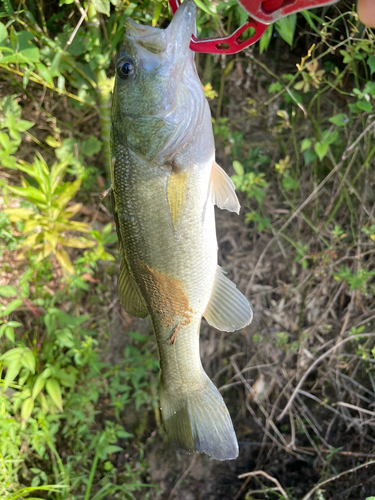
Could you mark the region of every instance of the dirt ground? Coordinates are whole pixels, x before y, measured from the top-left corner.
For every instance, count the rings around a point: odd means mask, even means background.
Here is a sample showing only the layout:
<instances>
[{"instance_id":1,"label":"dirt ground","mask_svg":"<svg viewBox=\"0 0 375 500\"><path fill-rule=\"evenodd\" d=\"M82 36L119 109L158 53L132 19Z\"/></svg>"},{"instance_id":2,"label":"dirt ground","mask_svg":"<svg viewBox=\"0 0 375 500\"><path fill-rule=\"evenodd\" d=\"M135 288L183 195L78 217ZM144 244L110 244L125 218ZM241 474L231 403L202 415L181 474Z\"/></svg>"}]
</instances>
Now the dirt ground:
<instances>
[{"instance_id":1,"label":"dirt ground","mask_svg":"<svg viewBox=\"0 0 375 500\"><path fill-rule=\"evenodd\" d=\"M332 469L338 474L375 458L373 427L351 416L346 419L324 408L323 398L331 399L337 391L346 390L331 381L322 381L322 375L340 378L336 366L315 371L305 380L304 391L314 389L313 399L299 393L297 407L278 423L275 418L287 401L286 396L278 397L298 371L300 377L312 361L311 356L286 353L275 345L273 337L279 323L285 325L297 318L293 308L286 306L284 298L289 289L286 283L277 286L275 277L283 272L282 265L270 251L269 260L261 270L261 279L256 280L250 299L254 309L254 322L241 332L221 333L203 324L201 339L201 354L204 367L218 387L229 386L222 393L232 417L239 442L240 455L235 461L217 462L203 455L188 456L176 455L170 448L166 436L155 434L155 420L149 419L143 455L149 466L149 475L145 480L158 484L159 490L148 493L151 500L243 500L253 498L278 498L268 488L275 488L275 480L290 493L290 498L301 499L319 482L332 476ZM251 229L244 227L239 218L226 212L217 211L217 220L221 263L241 289L245 289L246 282L267 242L253 247ZM324 498L335 500L364 499L375 494L375 462L373 465L348 474L324 486ZM126 341L126 335L120 332L111 336L109 348L114 362ZM267 387L265 401L258 403L252 400L251 392L260 376ZM348 381L349 399L372 397L366 391ZM133 320L130 330L151 333L151 325L147 320ZM273 482L260 475L261 485L252 477L238 477L254 471L260 471L270 476ZM294 419L301 424L303 420L309 423L301 426L304 430L296 430L289 423ZM253 343L253 335L260 332L265 336L261 343ZM261 496L246 496L249 490L257 490ZM295 296L289 294L289 301L299 304ZM315 396L321 392L321 401ZM316 318L314 314L311 320L313 325ZM322 345L332 345L332 340ZM241 371L244 376L235 376ZM130 461L138 460L135 455ZM298 361L303 365L297 368Z\"/></svg>"}]
</instances>

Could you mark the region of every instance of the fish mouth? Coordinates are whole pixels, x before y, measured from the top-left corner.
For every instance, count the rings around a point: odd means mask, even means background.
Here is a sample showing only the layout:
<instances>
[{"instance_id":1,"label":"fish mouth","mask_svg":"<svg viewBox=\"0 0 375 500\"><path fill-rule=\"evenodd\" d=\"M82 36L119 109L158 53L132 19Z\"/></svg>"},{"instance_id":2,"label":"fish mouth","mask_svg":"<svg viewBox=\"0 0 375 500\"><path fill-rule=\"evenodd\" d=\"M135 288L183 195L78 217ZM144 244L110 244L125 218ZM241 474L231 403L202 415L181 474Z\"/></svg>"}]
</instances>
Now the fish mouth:
<instances>
[{"instance_id":1,"label":"fish mouth","mask_svg":"<svg viewBox=\"0 0 375 500\"><path fill-rule=\"evenodd\" d=\"M178 9L167 29L161 29L150 26L138 24L128 17L125 25L126 29L126 33L125 37L132 45L135 44L154 54L170 53L175 56L179 53L182 55L189 47L191 36L195 31L195 26L196 6L194 0L185 0Z\"/></svg>"}]
</instances>

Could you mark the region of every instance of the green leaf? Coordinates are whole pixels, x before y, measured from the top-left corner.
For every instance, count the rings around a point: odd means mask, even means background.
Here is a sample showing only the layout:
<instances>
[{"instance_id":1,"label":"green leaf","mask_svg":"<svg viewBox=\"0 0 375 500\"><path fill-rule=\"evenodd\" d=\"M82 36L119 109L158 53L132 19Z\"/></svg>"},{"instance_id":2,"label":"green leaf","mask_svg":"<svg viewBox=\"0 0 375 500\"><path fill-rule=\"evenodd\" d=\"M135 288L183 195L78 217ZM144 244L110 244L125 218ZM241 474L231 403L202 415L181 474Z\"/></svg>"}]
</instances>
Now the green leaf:
<instances>
[{"instance_id":1,"label":"green leaf","mask_svg":"<svg viewBox=\"0 0 375 500\"><path fill-rule=\"evenodd\" d=\"M14 332L14 328L10 326L7 326L5 330L5 335L8 340L13 343L14 343L15 337Z\"/></svg>"},{"instance_id":2,"label":"green leaf","mask_svg":"<svg viewBox=\"0 0 375 500\"><path fill-rule=\"evenodd\" d=\"M95 154L96 154L100 151L102 146L102 142L95 137L91 135L88 139L83 142L82 146L82 150L83 154L89 157L91 157Z\"/></svg>"},{"instance_id":3,"label":"green leaf","mask_svg":"<svg viewBox=\"0 0 375 500\"><path fill-rule=\"evenodd\" d=\"M151 24L154 28L157 24L158 20L159 20L163 5L161 1L160 1L156 3L156 4L153 16L151 22ZM112 0L112 4L113 2L113 0Z\"/></svg>"},{"instance_id":4,"label":"green leaf","mask_svg":"<svg viewBox=\"0 0 375 500\"><path fill-rule=\"evenodd\" d=\"M3 391L7 391L6 390L18 375L21 369L21 363L17 360L13 360L8 366L7 368L6 375L4 380Z\"/></svg>"},{"instance_id":5,"label":"green leaf","mask_svg":"<svg viewBox=\"0 0 375 500\"><path fill-rule=\"evenodd\" d=\"M324 20L320 19L316 16L310 12L306 10L304 10L299 13L306 19L306 20L309 25L314 31L320 35L320 31L316 26L312 19L314 18L317 19L320 24L323 24Z\"/></svg>"},{"instance_id":6,"label":"green leaf","mask_svg":"<svg viewBox=\"0 0 375 500\"><path fill-rule=\"evenodd\" d=\"M244 169L242 165L239 161L235 160L233 162L233 167L235 171L238 176L243 176L245 172L244 173Z\"/></svg>"},{"instance_id":7,"label":"green leaf","mask_svg":"<svg viewBox=\"0 0 375 500\"><path fill-rule=\"evenodd\" d=\"M365 86L363 92L365 94L370 94L375 100L375 82L369 81L368 81Z\"/></svg>"},{"instance_id":8,"label":"green leaf","mask_svg":"<svg viewBox=\"0 0 375 500\"><path fill-rule=\"evenodd\" d=\"M70 259L66 251L64 250L57 250L55 254L56 258L60 264L68 273L73 274L74 274L74 268Z\"/></svg>"},{"instance_id":9,"label":"green leaf","mask_svg":"<svg viewBox=\"0 0 375 500\"><path fill-rule=\"evenodd\" d=\"M260 39L259 44L260 53L262 53L268 49L272 37L273 29L273 25L271 25L267 27L267 28ZM271 90L268 91L271 92Z\"/></svg>"},{"instance_id":10,"label":"green leaf","mask_svg":"<svg viewBox=\"0 0 375 500\"><path fill-rule=\"evenodd\" d=\"M322 160L326 155L327 154L329 145L326 143L319 142L315 144L314 148L315 152L319 158L320 161L323 161Z\"/></svg>"},{"instance_id":11,"label":"green leaf","mask_svg":"<svg viewBox=\"0 0 375 500\"><path fill-rule=\"evenodd\" d=\"M57 85L57 87L60 92L60 93L64 90L65 86L65 77L61 76L58 76Z\"/></svg>"},{"instance_id":12,"label":"green leaf","mask_svg":"<svg viewBox=\"0 0 375 500\"><path fill-rule=\"evenodd\" d=\"M67 138L69 139L64 139L62 142L62 146L56 149L55 154L58 159L62 161L69 159L74 161L75 155L77 151L80 151L81 147L81 142L74 138Z\"/></svg>"},{"instance_id":13,"label":"green leaf","mask_svg":"<svg viewBox=\"0 0 375 500\"><path fill-rule=\"evenodd\" d=\"M311 139L306 138L302 140L301 145L301 152L303 152L311 148L312 143Z\"/></svg>"},{"instance_id":14,"label":"green leaf","mask_svg":"<svg viewBox=\"0 0 375 500\"><path fill-rule=\"evenodd\" d=\"M46 379L42 374L38 376L34 384L32 391L32 398L35 399L39 394L44 387L46 383Z\"/></svg>"},{"instance_id":15,"label":"green leaf","mask_svg":"<svg viewBox=\"0 0 375 500\"><path fill-rule=\"evenodd\" d=\"M273 82L268 88L268 92L271 93L277 92L283 89L283 85L279 82Z\"/></svg>"},{"instance_id":16,"label":"green leaf","mask_svg":"<svg viewBox=\"0 0 375 500\"><path fill-rule=\"evenodd\" d=\"M210 16L216 17L217 15L216 11L215 10L212 6L211 2L206 0L200 1L202 0L195 0L195 2L200 10L204 11L204 12ZM244 15L247 17L247 16L245 13Z\"/></svg>"},{"instance_id":17,"label":"green leaf","mask_svg":"<svg viewBox=\"0 0 375 500\"><path fill-rule=\"evenodd\" d=\"M32 373L35 373L35 365L36 363L35 358L33 352L29 349L20 357L20 361L21 365Z\"/></svg>"},{"instance_id":18,"label":"green leaf","mask_svg":"<svg viewBox=\"0 0 375 500\"><path fill-rule=\"evenodd\" d=\"M7 325L15 328L23 325L22 324L22 323L15 321L9 321L8 320Z\"/></svg>"},{"instance_id":19,"label":"green leaf","mask_svg":"<svg viewBox=\"0 0 375 500\"><path fill-rule=\"evenodd\" d=\"M62 179L62 177L65 171L69 165L72 157L71 155L67 155L69 156L63 161L59 162L55 162L52 167L50 173L50 178L51 190L52 194L54 194L56 190Z\"/></svg>"},{"instance_id":20,"label":"green leaf","mask_svg":"<svg viewBox=\"0 0 375 500\"><path fill-rule=\"evenodd\" d=\"M17 131L22 132L23 132L29 129L34 126L34 122L29 121L25 120L18 120L16 124L17 130Z\"/></svg>"},{"instance_id":21,"label":"green leaf","mask_svg":"<svg viewBox=\"0 0 375 500\"><path fill-rule=\"evenodd\" d=\"M357 107L357 103L349 103L349 105L348 106L351 113L356 114L360 111Z\"/></svg>"},{"instance_id":22,"label":"green leaf","mask_svg":"<svg viewBox=\"0 0 375 500\"><path fill-rule=\"evenodd\" d=\"M345 50L339 50L340 53L343 57L343 63L345 64L349 64L353 59L353 57L350 52L349 52Z\"/></svg>"},{"instance_id":23,"label":"green leaf","mask_svg":"<svg viewBox=\"0 0 375 500\"><path fill-rule=\"evenodd\" d=\"M46 385L46 390L49 395L54 403L60 410L61 411L63 411L61 390L59 382L55 379L51 378L47 380Z\"/></svg>"},{"instance_id":24,"label":"green leaf","mask_svg":"<svg viewBox=\"0 0 375 500\"><path fill-rule=\"evenodd\" d=\"M321 142L329 145L335 143L338 137L338 131L336 130L327 130L323 135Z\"/></svg>"},{"instance_id":25,"label":"green leaf","mask_svg":"<svg viewBox=\"0 0 375 500\"><path fill-rule=\"evenodd\" d=\"M110 0L92 0L92 5L98 13L106 14L108 17L110 14Z\"/></svg>"},{"instance_id":26,"label":"green leaf","mask_svg":"<svg viewBox=\"0 0 375 500\"><path fill-rule=\"evenodd\" d=\"M50 72L49 68L48 68L42 63L37 63L36 65L39 73L43 80L53 86L54 85L51 73Z\"/></svg>"},{"instance_id":27,"label":"green leaf","mask_svg":"<svg viewBox=\"0 0 375 500\"><path fill-rule=\"evenodd\" d=\"M63 190L59 197L54 201L53 205L58 207L61 210L65 207L68 202L73 198L79 189L81 184L81 179L77 179L72 183L65 183L63 187Z\"/></svg>"},{"instance_id":28,"label":"green leaf","mask_svg":"<svg viewBox=\"0 0 375 500\"><path fill-rule=\"evenodd\" d=\"M46 137L45 141L49 146L53 148L57 148L60 147L61 143L60 142L56 137L50 135Z\"/></svg>"},{"instance_id":29,"label":"green leaf","mask_svg":"<svg viewBox=\"0 0 375 500\"><path fill-rule=\"evenodd\" d=\"M140 342L144 342L145 340L145 335L142 334L137 332L128 332L125 334L129 336L133 339Z\"/></svg>"},{"instance_id":30,"label":"green leaf","mask_svg":"<svg viewBox=\"0 0 375 500\"><path fill-rule=\"evenodd\" d=\"M104 450L104 453L108 454L115 453L123 451L123 448L120 447L115 445L107 445Z\"/></svg>"},{"instance_id":31,"label":"green leaf","mask_svg":"<svg viewBox=\"0 0 375 500\"><path fill-rule=\"evenodd\" d=\"M3 316L7 316L10 314L23 304L23 302L22 300L17 298L17 299L12 300L6 307L2 313Z\"/></svg>"},{"instance_id":32,"label":"green leaf","mask_svg":"<svg viewBox=\"0 0 375 500\"><path fill-rule=\"evenodd\" d=\"M27 348L23 347L16 347L18 348L9 349L11 350L5 352L0 358L1 360L6 361L10 361L19 360L23 353Z\"/></svg>"},{"instance_id":33,"label":"green leaf","mask_svg":"<svg viewBox=\"0 0 375 500\"><path fill-rule=\"evenodd\" d=\"M0 286L0 296L5 297L11 297L17 295L17 291L15 287L10 285L2 285L4 286Z\"/></svg>"},{"instance_id":34,"label":"green leaf","mask_svg":"<svg viewBox=\"0 0 375 500\"><path fill-rule=\"evenodd\" d=\"M374 56L373 54L369 56L367 60L367 63L370 69L370 71L371 77L374 72L375 74L375 54Z\"/></svg>"},{"instance_id":35,"label":"green leaf","mask_svg":"<svg viewBox=\"0 0 375 500\"><path fill-rule=\"evenodd\" d=\"M349 120L349 117L344 113L340 113L336 115L330 118L329 117L329 121L339 127L341 127L347 124Z\"/></svg>"},{"instance_id":36,"label":"green leaf","mask_svg":"<svg viewBox=\"0 0 375 500\"><path fill-rule=\"evenodd\" d=\"M81 248L81 249L85 248L89 248L95 246L96 242L90 241L84 238L78 239L80 238L66 238L68 239L64 239L62 243L66 247Z\"/></svg>"},{"instance_id":37,"label":"green leaf","mask_svg":"<svg viewBox=\"0 0 375 500\"><path fill-rule=\"evenodd\" d=\"M18 50L18 62L22 63L37 62L39 61L39 50L32 42L34 35L27 31L22 31L17 34L17 45L16 50Z\"/></svg>"},{"instance_id":38,"label":"green leaf","mask_svg":"<svg viewBox=\"0 0 375 500\"><path fill-rule=\"evenodd\" d=\"M48 367L42 372L41 376L45 379L47 380L51 375L51 373L52 371L50 367Z\"/></svg>"},{"instance_id":39,"label":"green leaf","mask_svg":"<svg viewBox=\"0 0 375 500\"><path fill-rule=\"evenodd\" d=\"M117 431L116 434L118 438L122 438L124 439L134 437L134 435L133 434L123 430L119 430L121 431Z\"/></svg>"},{"instance_id":40,"label":"green leaf","mask_svg":"<svg viewBox=\"0 0 375 500\"><path fill-rule=\"evenodd\" d=\"M306 166L317 158L317 156L315 152L313 150L309 149L310 150L306 150L304 153L305 166Z\"/></svg>"},{"instance_id":41,"label":"green leaf","mask_svg":"<svg viewBox=\"0 0 375 500\"><path fill-rule=\"evenodd\" d=\"M4 47L7 46L7 39L8 35L7 30L4 24L2 23L0 23L0 47Z\"/></svg>"},{"instance_id":42,"label":"green leaf","mask_svg":"<svg viewBox=\"0 0 375 500\"><path fill-rule=\"evenodd\" d=\"M288 175L285 175L282 180L282 184L285 190L286 189L288 191L293 190L298 188L298 182Z\"/></svg>"},{"instance_id":43,"label":"green leaf","mask_svg":"<svg viewBox=\"0 0 375 500\"><path fill-rule=\"evenodd\" d=\"M59 342L61 347L65 347L70 348L74 347L74 343L72 334L68 328L64 328L61 330L57 330L56 333L56 337Z\"/></svg>"},{"instance_id":44,"label":"green leaf","mask_svg":"<svg viewBox=\"0 0 375 500\"><path fill-rule=\"evenodd\" d=\"M34 407L34 402L33 398L29 397L30 398L25 399L22 405L21 410L21 417L23 421L27 421L31 415L32 412Z\"/></svg>"},{"instance_id":45,"label":"green leaf","mask_svg":"<svg viewBox=\"0 0 375 500\"><path fill-rule=\"evenodd\" d=\"M26 188L14 186L7 186L7 187L11 192L28 200L37 204L40 202L46 203L47 200L45 195L42 192L35 188L31 186L25 187Z\"/></svg>"},{"instance_id":46,"label":"green leaf","mask_svg":"<svg viewBox=\"0 0 375 500\"><path fill-rule=\"evenodd\" d=\"M357 103L356 104L358 109L366 112L371 113L372 111L372 106L370 102L364 100L362 101L357 101Z\"/></svg>"},{"instance_id":47,"label":"green leaf","mask_svg":"<svg viewBox=\"0 0 375 500\"><path fill-rule=\"evenodd\" d=\"M7 324L6 323L2 323L4 324L0 325L0 338L2 337L4 333L6 328L7 328Z\"/></svg>"},{"instance_id":48,"label":"green leaf","mask_svg":"<svg viewBox=\"0 0 375 500\"><path fill-rule=\"evenodd\" d=\"M28 163L23 161L19 161L17 164L17 169L18 169L35 178L36 178L37 173L34 166Z\"/></svg>"},{"instance_id":49,"label":"green leaf","mask_svg":"<svg viewBox=\"0 0 375 500\"><path fill-rule=\"evenodd\" d=\"M292 47L293 42L296 25L296 18L297 18L296 14L292 14L284 18L283 18L276 22L276 29L281 37Z\"/></svg>"}]
</instances>

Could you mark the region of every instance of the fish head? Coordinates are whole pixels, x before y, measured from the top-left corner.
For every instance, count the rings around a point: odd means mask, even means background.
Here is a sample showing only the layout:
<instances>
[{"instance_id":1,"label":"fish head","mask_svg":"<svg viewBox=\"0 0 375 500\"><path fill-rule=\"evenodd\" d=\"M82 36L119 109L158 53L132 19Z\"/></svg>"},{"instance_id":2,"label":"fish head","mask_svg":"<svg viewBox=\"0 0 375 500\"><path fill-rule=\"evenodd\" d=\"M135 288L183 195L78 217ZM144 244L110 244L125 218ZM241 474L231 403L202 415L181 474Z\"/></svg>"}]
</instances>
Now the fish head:
<instances>
[{"instance_id":1,"label":"fish head","mask_svg":"<svg viewBox=\"0 0 375 500\"><path fill-rule=\"evenodd\" d=\"M192 53L189 49L191 35L195 30L195 23L196 7L193 0L185 0L166 29L160 29L135 23L131 18L126 20L126 35L117 61L114 96L114 103L113 114L122 117L129 116L134 118L141 117L166 115L175 104L176 90L184 72L185 66L190 64L193 59Z\"/></svg>"}]
</instances>

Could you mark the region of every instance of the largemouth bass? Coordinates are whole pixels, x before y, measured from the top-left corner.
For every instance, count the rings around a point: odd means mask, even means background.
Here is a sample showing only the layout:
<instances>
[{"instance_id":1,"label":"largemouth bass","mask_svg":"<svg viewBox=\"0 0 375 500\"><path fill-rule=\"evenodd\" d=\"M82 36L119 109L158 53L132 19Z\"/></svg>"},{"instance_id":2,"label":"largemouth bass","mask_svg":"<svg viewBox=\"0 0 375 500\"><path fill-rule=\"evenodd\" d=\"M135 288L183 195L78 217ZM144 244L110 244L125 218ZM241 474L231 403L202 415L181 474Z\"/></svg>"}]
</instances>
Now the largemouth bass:
<instances>
[{"instance_id":1,"label":"largemouth bass","mask_svg":"<svg viewBox=\"0 0 375 500\"><path fill-rule=\"evenodd\" d=\"M119 298L125 310L138 318L150 315L157 343L161 369L160 386L160 407L168 436L174 449L190 453L196 450L219 460L235 459L238 455L238 445L229 413L221 395L203 370L199 353L199 334L202 315L213 326L220 330L233 331L250 324L252 313L248 301L217 265L217 247L214 212L214 205L239 213L239 205L232 181L216 162L210 110L197 74L192 53L189 48L190 38L195 29L195 5L193 0L185 0L166 30L136 24L129 18L126 23L126 35L118 58L112 112L112 182L115 216L123 258L118 281Z\"/></svg>"}]
</instances>

